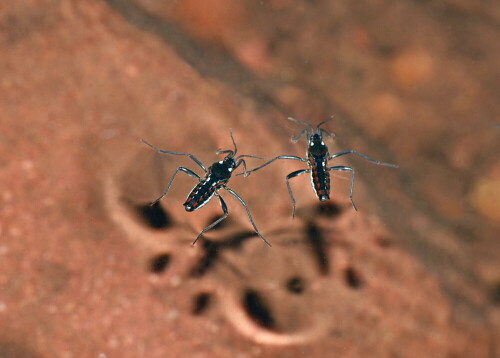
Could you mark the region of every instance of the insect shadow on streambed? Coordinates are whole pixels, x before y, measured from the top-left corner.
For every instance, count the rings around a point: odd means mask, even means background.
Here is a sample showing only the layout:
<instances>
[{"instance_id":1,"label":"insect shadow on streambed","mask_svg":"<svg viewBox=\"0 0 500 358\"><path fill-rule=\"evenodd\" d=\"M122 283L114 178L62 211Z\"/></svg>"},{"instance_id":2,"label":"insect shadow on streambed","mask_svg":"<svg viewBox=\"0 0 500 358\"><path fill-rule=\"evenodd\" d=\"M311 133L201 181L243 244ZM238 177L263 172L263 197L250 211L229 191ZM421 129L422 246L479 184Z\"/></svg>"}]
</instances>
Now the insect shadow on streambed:
<instances>
[{"instance_id":1,"label":"insect shadow on streambed","mask_svg":"<svg viewBox=\"0 0 500 358\"><path fill-rule=\"evenodd\" d=\"M196 157L188 153L174 152L159 149L144 140L141 141L162 155L166 154L187 156L195 162L205 173L204 179L190 169L181 166L176 169L164 193L150 204L154 205L167 194L177 173L180 171L198 180L198 184L191 190L184 203L185 210L191 212L199 209L208 203L214 196L218 197L223 211L224 215L202 230L193 243L193 246L203 234L228 217L228 209L226 204L219 192L220 189L225 189L239 201L245 208L251 223L255 231L258 235L267 245L272 246L259 232L254 222L247 205L243 199L235 192L226 185L230 179L234 171L241 165L243 165L243 171L242 175L247 176L246 163L242 158L247 157L261 159L265 158L248 155L240 155L236 157L237 147L231 131L230 132L231 138L234 146L234 150L223 150L219 148L216 153L219 154L227 154L223 160L215 162L207 169Z\"/></svg>"}]
</instances>

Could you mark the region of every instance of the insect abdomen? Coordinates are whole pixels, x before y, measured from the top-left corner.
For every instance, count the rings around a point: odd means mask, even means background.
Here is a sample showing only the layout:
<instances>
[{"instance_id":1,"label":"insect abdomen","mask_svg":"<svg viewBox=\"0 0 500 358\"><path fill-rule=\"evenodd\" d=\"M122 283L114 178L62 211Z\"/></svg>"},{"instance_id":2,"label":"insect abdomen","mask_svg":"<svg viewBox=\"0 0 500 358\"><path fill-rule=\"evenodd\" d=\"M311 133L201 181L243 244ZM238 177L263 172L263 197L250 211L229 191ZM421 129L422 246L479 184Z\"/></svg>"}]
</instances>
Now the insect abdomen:
<instances>
[{"instance_id":1,"label":"insect abdomen","mask_svg":"<svg viewBox=\"0 0 500 358\"><path fill-rule=\"evenodd\" d=\"M329 200L330 198L330 175L327 169L327 162L322 158L316 158L313 156L309 156L309 160L311 169L311 179L312 185L318 198L322 201Z\"/></svg>"},{"instance_id":2,"label":"insect abdomen","mask_svg":"<svg viewBox=\"0 0 500 358\"><path fill-rule=\"evenodd\" d=\"M217 186L216 182L210 179L206 179L195 186L188 196L184 205L186 211L190 212L198 209L205 205L212 197L215 193Z\"/></svg>"}]
</instances>

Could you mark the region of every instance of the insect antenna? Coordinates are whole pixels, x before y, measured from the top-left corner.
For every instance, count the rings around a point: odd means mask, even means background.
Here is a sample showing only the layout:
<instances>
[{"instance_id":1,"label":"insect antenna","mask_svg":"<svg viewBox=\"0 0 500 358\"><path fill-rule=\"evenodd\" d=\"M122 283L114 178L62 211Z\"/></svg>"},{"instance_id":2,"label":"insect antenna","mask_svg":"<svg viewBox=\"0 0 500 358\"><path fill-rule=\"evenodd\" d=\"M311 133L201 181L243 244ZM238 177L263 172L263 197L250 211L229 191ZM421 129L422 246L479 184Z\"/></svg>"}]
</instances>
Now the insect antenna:
<instances>
[{"instance_id":1,"label":"insect antenna","mask_svg":"<svg viewBox=\"0 0 500 358\"><path fill-rule=\"evenodd\" d=\"M323 121L316 126L316 133L320 134L320 127L324 124L332 120L333 120L335 115L333 115L328 118L328 119Z\"/></svg>"},{"instance_id":2,"label":"insect antenna","mask_svg":"<svg viewBox=\"0 0 500 358\"><path fill-rule=\"evenodd\" d=\"M311 131L311 133L315 131L314 130L313 126L308 123L298 120L295 119L291 117L288 117L288 120L301 124L305 125L309 127Z\"/></svg>"},{"instance_id":3,"label":"insect antenna","mask_svg":"<svg viewBox=\"0 0 500 358\"><path fill-rule=\"evenodd\" d=\"M234 147L234 151L232 150L222 150L222 148L218 148L216 152L216 154L224 154L229 153L228 157L233 158L237 151L236 143L235 142L232 134L232 130L230 128L230 133L231 137Z\"/></svg>"},{"instance_id":4,"label":"insect antenna","mask_svg":"<svg viewBox=\"0 0 500 358\"><path fill-rule=\"evenodd\" d=\"M335 139L335 134L332 134L326 131L325 129L321 128L320 127L324 124L332 120L333 120L335 115L332 115L326 120L318 124L316 128L316 134L322 135L323 134L330 138L331 140Z\"/></svg>"},{"instance_id":5,"label":"insect antenna","mask_svg":"<svg viewBox=\"0 0 500 358\"><path fill-rule=\"evenodd\" d=\"M305 122L297 120L291 117L288 117L288 120L307 126L309 129L306 129L301 132L298 136L294 137L292 137L292 142L296 143L305 132L307 136L307 138L308 142L309 141L311 134L314 133L314 128L309 124ZM310 128L310 132L309 130Z\"/></svg>"},{"instance_id":6,"label":"insect antenna","mask_svg":"<svg viewBox=\"0 0 500 358\"><path fill-rule=\"evenodd\" d=\"M234 147L234 151L232 156L236 155L237 151L237 148L234 138L233 139L232 129L230 129L230 134Z\"/></svg>"}]
</instances>

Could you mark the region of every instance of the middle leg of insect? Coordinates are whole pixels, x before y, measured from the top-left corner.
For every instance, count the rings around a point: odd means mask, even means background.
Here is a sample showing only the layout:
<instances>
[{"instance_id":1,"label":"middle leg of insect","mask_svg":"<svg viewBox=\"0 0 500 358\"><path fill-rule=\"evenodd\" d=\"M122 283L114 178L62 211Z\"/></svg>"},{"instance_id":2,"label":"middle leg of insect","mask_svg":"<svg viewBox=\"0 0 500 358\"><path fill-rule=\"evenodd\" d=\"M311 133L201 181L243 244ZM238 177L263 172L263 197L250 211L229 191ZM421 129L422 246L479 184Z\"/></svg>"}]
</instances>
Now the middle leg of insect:
<instances>
[{"instance_id":1,"label":"middle leg of insect","mask_svg":"<svg viewBox=\"0 0 500 358\"><path fill-rule=\"evenodd\" d=\"M243 174L247 177L246 164L243 157L248 157L262 159L264 158L247 155L241 155L236 158L237 148L231 132L231 137L234 146L234 150L217 151L217 154L227 154L223 160L214 163L207 169L197 158L190 154L186 153L165 151L157 148L143 140L143 142L161 154L184 155L190 158L205 171L205 176L203 179L197 174L188 168L182 167L177 168L168 184L166 189L163 194L152 203L153 204L162 199L168 192L177 173L181 171L198 180L198 184L194 187L188 195L184 204L185 210L189 212L197 210L207 204L214 195L218 198L224 214L221 218L219 218L204 229L200 233L193 243L193 246L203 234L214 227L228 216L228 212L227 205L218 191L223 188L236 198L245 208L251 223L256 233L267 245L272 246L259 232L254 222L247 205L241 197L232 190L226 186L234 170L243 165Z\"/></svg>"}]
</instances>

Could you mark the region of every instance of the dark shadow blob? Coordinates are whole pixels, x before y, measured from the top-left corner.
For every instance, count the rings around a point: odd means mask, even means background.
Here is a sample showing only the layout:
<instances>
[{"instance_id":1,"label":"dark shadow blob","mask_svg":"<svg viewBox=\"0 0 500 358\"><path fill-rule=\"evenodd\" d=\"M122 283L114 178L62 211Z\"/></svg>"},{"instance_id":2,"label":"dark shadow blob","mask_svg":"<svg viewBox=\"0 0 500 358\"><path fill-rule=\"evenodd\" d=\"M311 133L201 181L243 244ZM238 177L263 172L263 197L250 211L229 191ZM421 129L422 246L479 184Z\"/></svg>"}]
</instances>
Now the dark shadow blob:
<instances>
[{"instance_id":1,"label":"dark shadow blob","mask_svg":"<svg viewBox=\"0 0 500 358\"><path fill-rule=\"evenodd\" d=\"M220 251L230 249L236 250L240 248L243 242L253 237L259 236L254 231L245 231L240 233L232 235L220 242L214 242L204 238L202 242L202 246L204 253L196 265L191 269L190 274L191 277L200 277L206 274L209 269L213 267L219 257Z\"/></svg>"},{"instance_id":2,"label":"dark shadow blob","mask_svg":"<svg viewBox=\"0 0 500 358\"><path fill-rule=\"evenodd\" d=\"M271 329L275 328L275 321L271 314L270 310L256 290L248 289L245 293L243 299L243 305L245 310L250 317L254 321L259 325L268 329Z\"/></svg>"},{"instance_id":3,"label":"dark shadow blob","mask_svg":"<svg viewBox=\"0 0 500 358\"><path fill-rule=\"evenodd\" d=\"M376 245L382 248L388 248L392 246L392 241L388 238L384 236L377 236L375 239L375 241Z\"/></svg>"},{"instance_id":4,"label":"dark shadow blob","mask_svg":"<svg viewBox=\"0 0 500 358\"><path fill-rule=\"evenodd\" d=\"M253 231L242 231L244 232L237 233L230 236L223 240L220 244L221 248L235 249L239 249L245 241L253 237L258 237L257 233Z\"/></svg>"},{"instance_id":5,"label":"dark shadow blob","mask_svg":"<svg viewBox=\"0 0 500 358\"><path fill-rule=\"evenodd\" d=\"M190 274L191 277L200 277L204 275L214 264L219 255L219 244L210 241L206 239L201 242L204 251L203 255L195 266L191 269Z\"/></svg>"},{"instance_id":6,"label":"dark shadow blob","mask_svg":"<svg viewBox=\"0 0 500 358\"><path fill-rule=\"evenodd\" d=\"M208 308L210 304L212 298L210 294L208 293L200 293L194 297L192 309L192 311L191 311L193 315L200 315L205 312Z\"/></svg>"},{"instance_id":7,"label":"dark shadow blob","mask_svg":"<svg viewBox=\"0 0 500 358\"><path fill-rule=\"evenodd\" d=\"M296 294L300 294L304 291L305 287L305 283L301 277L296 276L289 279L286 284L287 290L292 293Z\"/></svg>"},{"instance_id":8,"label":"dark shadow blob","mask_svg":"<svg viewBox=\"0 0 500 358\"><path fill-rule=\"evenodd\" d=\"M165 229L169 227L173 224L172 220L169 216L164 210L158 202L153 205L147 204L143 205L139 205L135 207L136 212L140 218L145 224L151 228L156 230Z\"/></svg>"},{"instance_id":9,"label":"dark shadow blob","mask_svg":"<svg viewBox=\"0 0 500 358\"><path fill-rule=\"evenodd\" d=\"M150 260L149 268L152 273L159 274L163 272L167 269L170 264L171 260L171 258L170 254L164 253L165 254L160 254L154 257Z\"/></svg>"},{"instance_id":10,"label":"dark shadow blob","mask_svg":"<svg viewBox=\"0 0 500 358\"><path fill-rule=\"evenodd\" d=\"M341 214L341 208L337 205L333 203L331 201L329 202L322 203L317 206L317 211L318 215L324 216L327 217L335 217Z\"/></svg>"},{"instance_id":11,"label":"dark shadow blob","mask_svg":"<svg viewBox=\"0 0 500 358\"><path fill-rule=\"evenodd\" d=\"M39 358L41 356L33 352L28 349L25 344L21 344L9 342L0 342L0 358Z\"/></svg>"},{"instance_id":12,"label":"dark shadow blob","mask_svg":"<svg viewBox=\"0 0 500 358\"><path fill-rule=\"evenodd\" d=\"M495 284L490 288L489 297L491 302L496 305L500 305L500 282L499 282Z\"/></svg>"},{"instance_id":13,"label":"dark shadow blob","mask_svg":"<svg viewBox=\"0 0 500 358\"><path fill-rule=\"evenodd\" d=\"M323 275L329 274L330 264L326 250L326 244L322 234L318 227L313 224L314 223L309 223L306 228L306 232L308 240L313 250L314 255L318 263L320 272Z\"/></svg>"},{"instance_id":14,"label":"dark shadow blob","mask_svg":"<svg viewBox=\"0 0 500 358\"><path fill-rule=\"evenodd\" d=\"M358 289L362 288L363 284L362 280L360 276L355 269L351 267L347 267L344 272L344 276L346 284L351 288L354 289Z\"/></svg>"}]
</instances>

